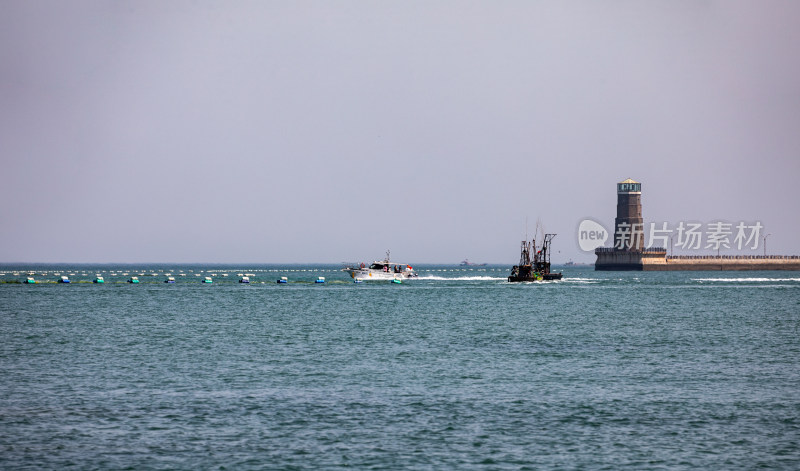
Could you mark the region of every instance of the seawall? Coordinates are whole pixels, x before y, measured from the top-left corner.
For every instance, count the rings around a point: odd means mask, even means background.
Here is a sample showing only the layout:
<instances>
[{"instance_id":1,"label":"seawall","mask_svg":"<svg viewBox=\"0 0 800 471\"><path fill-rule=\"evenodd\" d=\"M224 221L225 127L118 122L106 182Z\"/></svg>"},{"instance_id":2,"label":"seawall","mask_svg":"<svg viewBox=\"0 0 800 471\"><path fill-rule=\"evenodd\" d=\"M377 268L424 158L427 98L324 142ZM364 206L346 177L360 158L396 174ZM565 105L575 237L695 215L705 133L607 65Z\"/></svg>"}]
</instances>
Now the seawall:
<instances>
[{"instance_id":1,"label":"seawall","mask_svg":"<svg viewBox=\"0 0 800 471\"><path fill-rule=\"evenodd\" d=\"M600 248L596 250L597 260L595 264L595 271L745 271L768 270L800 270L800 256L786 256L782 255L762 256L712 256L667 256L664 249L646 249L642 251L626 251Z\"/></svg>"},{"instance_id":2,"label":"seawall","mask_svg":"<svg viewBox=\"0 0 800 471\"><path fill-rule=\"evenodd\" d=\"M643 266L643 271L679 271L683 270L690 271L744 271L767 270L800 270L800 257L796 256L674 256L656 260L648 260Z\"/></svg>"}]
</instances>

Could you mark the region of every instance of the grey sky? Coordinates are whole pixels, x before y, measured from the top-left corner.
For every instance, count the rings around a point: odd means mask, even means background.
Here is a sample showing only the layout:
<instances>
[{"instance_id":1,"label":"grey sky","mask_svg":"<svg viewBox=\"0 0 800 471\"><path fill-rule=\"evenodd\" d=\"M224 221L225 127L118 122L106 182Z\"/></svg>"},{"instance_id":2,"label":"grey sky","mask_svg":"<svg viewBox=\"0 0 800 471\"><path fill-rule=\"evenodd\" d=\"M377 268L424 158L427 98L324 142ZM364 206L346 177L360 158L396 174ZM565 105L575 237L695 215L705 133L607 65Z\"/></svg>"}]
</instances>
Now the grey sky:
<instances>
[{"instance_id":1,"label":"grey sky","mask_svg":"<svg viewBox=\"0 0 800 471\"><path fill-rule=\"evenodd\" d=\"M595 257L580 253L574 236L578 222L587 215L612 227L616 201L615 182L630 177L642 182L645 221L762 221L771 253L800 253L800 189L800 1L652 1L562 2L510 1L370 2L0 1L0 182L5 200L0 207L0 262L331 262L377 259L390 247L395 259L412 263L474 261L509 263L516 261L519 241L539 218L549 232L557 232L554 261L593 261Z\"/></svg>"}]
</instances>

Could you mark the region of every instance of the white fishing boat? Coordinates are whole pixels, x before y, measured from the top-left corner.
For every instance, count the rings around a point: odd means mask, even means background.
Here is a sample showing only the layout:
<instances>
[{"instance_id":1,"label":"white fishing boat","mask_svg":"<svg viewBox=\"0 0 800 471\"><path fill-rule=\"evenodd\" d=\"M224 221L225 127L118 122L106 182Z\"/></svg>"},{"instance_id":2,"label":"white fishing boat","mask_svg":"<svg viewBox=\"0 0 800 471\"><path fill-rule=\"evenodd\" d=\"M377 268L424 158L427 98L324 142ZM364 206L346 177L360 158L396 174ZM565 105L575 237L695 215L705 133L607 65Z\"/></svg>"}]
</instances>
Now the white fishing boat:
<instances>
[{"instance_id":1,"label":"white fishing boat","mask_svg":"<svg viewBox=\"0 0 800 471\"><path fill-rule=\"evenodd\" d=\"M368 266L364 263L345 267L343 270L349 273L352 278L357 281L372 280L398 280L414 278L418 276L411 265L405 264L397 264L390 261L390 252L387 251L385 260L379 261L375 261Z\"/></svg>"}]
</instances>

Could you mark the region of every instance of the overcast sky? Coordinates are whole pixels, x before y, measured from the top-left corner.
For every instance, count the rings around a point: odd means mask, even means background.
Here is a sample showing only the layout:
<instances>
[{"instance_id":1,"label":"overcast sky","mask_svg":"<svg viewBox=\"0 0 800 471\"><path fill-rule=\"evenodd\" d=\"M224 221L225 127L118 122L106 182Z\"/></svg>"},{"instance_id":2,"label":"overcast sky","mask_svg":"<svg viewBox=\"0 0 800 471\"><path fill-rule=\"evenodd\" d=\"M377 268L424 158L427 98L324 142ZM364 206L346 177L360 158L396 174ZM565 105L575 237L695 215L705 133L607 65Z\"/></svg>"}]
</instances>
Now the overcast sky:
<instances>
[{"instance_id":1,"label":"overcast sky","mask_svg":"<svg viewBox=\"0 0 800 471\"><path fill-rule=\"evenodd\" d=\"M218 262L259 263L370 261L391 248L394 260L407 263L516 262L520 240L541 221L549 232L556 232L554 261L595 261L577 248L576 228L586 216L613 228L617 182L630 177L642 183L645 221L762 222L770 253L800 254L800 1L314 1L0 1L0 262Z\"/></svg>"}]
</instances>

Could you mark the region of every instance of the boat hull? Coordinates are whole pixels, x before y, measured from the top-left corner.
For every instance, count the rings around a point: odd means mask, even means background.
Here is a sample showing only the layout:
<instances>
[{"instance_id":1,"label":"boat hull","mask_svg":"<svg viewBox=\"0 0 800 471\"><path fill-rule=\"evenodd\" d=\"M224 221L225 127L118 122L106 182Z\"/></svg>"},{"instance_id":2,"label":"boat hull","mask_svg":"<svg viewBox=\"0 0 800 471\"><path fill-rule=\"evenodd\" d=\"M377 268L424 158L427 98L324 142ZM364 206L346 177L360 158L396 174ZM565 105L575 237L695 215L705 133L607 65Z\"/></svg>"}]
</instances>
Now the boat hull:
<instances>
[{"instance_id":1,"label":"boat hull","mask_svg":"<svg viewBox=\"0 0 800 471\"><path fill-rule=\"evenodd\" d=\"M558 280L562 279L562 273L547 273L545 274L541 274L537 276L533 275L527 276L509 276L508 279L509 282L522 282L545 281L549 281Z\"/></svg>"}]
</instances>

